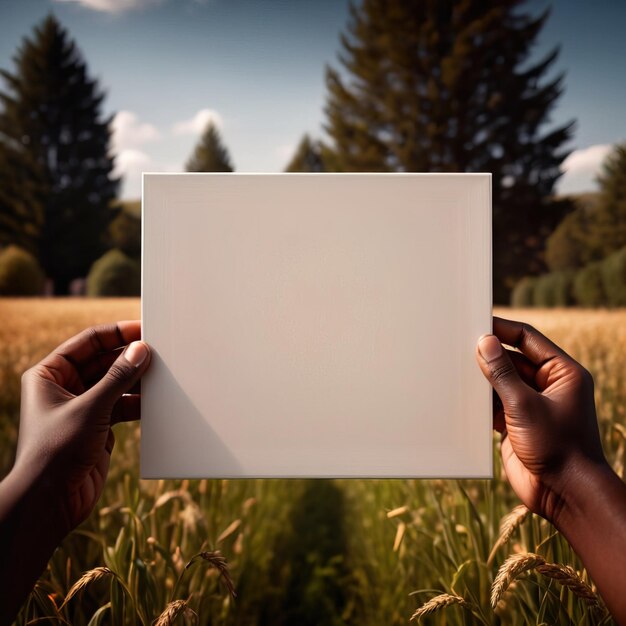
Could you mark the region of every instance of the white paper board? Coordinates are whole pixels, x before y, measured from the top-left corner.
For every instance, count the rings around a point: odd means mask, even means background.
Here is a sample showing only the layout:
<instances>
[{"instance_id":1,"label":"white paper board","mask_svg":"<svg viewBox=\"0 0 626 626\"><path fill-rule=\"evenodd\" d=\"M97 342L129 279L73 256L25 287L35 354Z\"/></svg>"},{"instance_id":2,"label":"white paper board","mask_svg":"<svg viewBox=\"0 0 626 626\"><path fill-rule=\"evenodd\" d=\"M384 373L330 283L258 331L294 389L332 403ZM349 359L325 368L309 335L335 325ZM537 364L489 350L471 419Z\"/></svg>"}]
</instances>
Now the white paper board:
<instances>
[{"instance_id":1,"label":"white paper board","mask_svg":"<svg viewBox=\"0 0 626 626\"><path fill-rule=\"evenodd\" d=\"M491 331L491 176L487 174L143 174L143 261L142 292L143 337L153 348L153 362L142 382L141 477L492 477L492 392L474 360L478 336Z\"/></svg>"}]
</instances>

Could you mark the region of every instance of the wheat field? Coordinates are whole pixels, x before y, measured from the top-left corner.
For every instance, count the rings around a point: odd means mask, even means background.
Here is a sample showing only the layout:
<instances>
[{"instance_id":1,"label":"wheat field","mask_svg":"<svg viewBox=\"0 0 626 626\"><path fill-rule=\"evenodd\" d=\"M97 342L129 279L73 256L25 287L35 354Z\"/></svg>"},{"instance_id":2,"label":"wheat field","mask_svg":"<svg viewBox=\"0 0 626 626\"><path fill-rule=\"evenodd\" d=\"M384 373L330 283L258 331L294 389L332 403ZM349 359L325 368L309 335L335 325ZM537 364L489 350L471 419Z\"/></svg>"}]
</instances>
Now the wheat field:
<instances>
[{"instance_id":1,"label":"wheat field","mask_svg":"<svg viewBox=\"0 0 626 626\"><path fill-rule=\"evenodd\" d=\"M332 481L258 480L143 481L138 479L138 426L120 423L108 481L96 511L57 550L15 623L59 622L73 624L298 624L406 624L410 621L434 624L604 624L612 622L581 563L563 538L548 523L522 508L500 473L499 458L495 460L496 475L493 481L343 480ZM64 339L90 325L140 317L138 299L87 300L83 299L4 299L0 301L0 472L3 477L13 463L19 412L19 381L22 372ZM532 323L585 365L595 377L599 423L607 457L623 478L626 455L626 380L626 311L524 310L501 309L499 315ZM494 455L498 455L498 439L494 436Z\"/></svg>"}]
</instances>

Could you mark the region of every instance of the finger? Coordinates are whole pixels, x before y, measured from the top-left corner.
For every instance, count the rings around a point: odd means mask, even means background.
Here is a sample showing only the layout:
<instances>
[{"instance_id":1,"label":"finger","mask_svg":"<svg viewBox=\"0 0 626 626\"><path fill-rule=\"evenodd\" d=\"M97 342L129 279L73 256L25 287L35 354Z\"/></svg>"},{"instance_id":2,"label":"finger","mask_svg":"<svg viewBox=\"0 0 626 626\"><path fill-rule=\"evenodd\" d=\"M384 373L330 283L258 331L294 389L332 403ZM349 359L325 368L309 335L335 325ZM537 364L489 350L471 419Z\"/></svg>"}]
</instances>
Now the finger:
<instances>
[{"instance_id":1,"label":"finger","mask_svg":"<svg viewBox=\"0 0 626 626\"><path fill-rule=\"evenodd\" d=\"M111 366L123 352L123 348L119 348L108 352L95 355L92 360L80 368L80 375L86 389L92 386L101 379Z\"/></svg>"},{"instance_id":2,"label":"finger","mask_svg":"<svg viewBox=\"0 0 626 626\"><path fill-rule=\"evenodd\" d=\"M537 393L523 381L511 358L495 335L485 335L480 338L476 348L476 357L483 374L487 378L502 401L505 413L514 412L516 407L521 405L523 400Z\"/></svg>"},{"instance_id":3,"label":"finger","mask_svg":"<svg viewBox=\"0 0 626 626\"><path fill-rule=\"evenodd\" d=\"M121 321L114 324L104 325L88 328L61 344L39 363L35 367L38 373L75 394L80 394L84 389L84 384L80 372L82 365L92 359L95 355L122 347L141 337L141 323L138 319L133 321Z\"/></svg>"},{"instance_id":4,"label":"finger","mask_svg":"<svg viewBox=\"0 0 626 626\"><path fill-rule=\"evenodd\" d=\"M61 344L46 358L41 362L45 366L48 360L60 357L66 361L71 366L78 370L81 364L86 363L97 354L110 351L124 346L141 338L141 323L138 319L132 321L120 321L116 323L90 327Z\"/></svg>"},{"instance_id":5,"label":"finger","mask_svg":"<svg viewBox=\"0 0 626 626\"><path fill-rule=\"evenodd\" d=\"M80 395L85 389L83 382L74 363L65 358L59 354L50 354L43 360L32 367L30 371L37 376L47 379L74 395Z\"/></svg>"},{"instance_id":6,"label":"finger","mask_svg":"<svg viewBox=\"0 0 626 626\"><path fill-rule=\"evenodd\" d=\"M504 409L501 400L494 389L493 392L493 429L500 433L502 433L506 426L505 421Z\"/></svg>"},{"instance_id":7,"label":"finger","mask_svg":"<svg viewBox=\"0 0 626 626\"><path fill-rule=\"evenodd\" d=\"M504 349L508 355L524 383L536 390L538 389L535 377L537 372L537 368L532 363L526 356L513 350ZM505 427L505 416L503 404L500 398L494 388L493 395L493 428L498 432L502 433Z\"/></svg>"},{"instance_id":8,"label":"finger","mask_svg":"<svg viewBox=\"0 0 626 626\"><path fill-rule=\"evenodd\" d=\"M123 353L119 356L106 373L94 386L83 394L84 401L102 405L111 410L123 394L128 392L146 370L150 361L150 351L148 345L140 341L135 341L129 345Z\"/></svg>"},{"instance_id":9,"label":"finger","mask_svg":"<svg viewBox=\"0 0 626 626\"><path fill-rule=\"evenodd\" d=\"M114 405L111 416L111 423L116 424L122 422L126 422L138 420L140 419L141 398L139 394L132 394L128 395L123 395Z\"/></svg>"},{"instance_id":10,"label":"finger","mask_svg":"<svg viewBox=\"0 0 626 626\"><path fill-rule=\"evenodd\" d=\"M109 455L111 455L115 442L115 437L114 433L112 429L109 429L107 440L105 444L105 448Z\"/></svg>"},{"instance_id":11,"label":"finger","mask_svg":"<svg viewBox=\"0 0 626 626\"><path fill-rule=\"evenodd\" d=\"M507 354L512 361L522 380L528 385L536 389L537 390L536 376L538 369L526 356L519 352L506 349Z\"/></svg>"},{"instance_id":12,"label":"finger","mask_svg":"<svg viewBox=\"0 0 626 626\"><path fill-rule=\"evenodd\" d=\"M546 362L557 357L570 358L563 350L533 327L526 323L495 317L493 319L493 329L494 333L502 343L518 348L538 368L542 367Z\"/></svg>"}]
</instances>

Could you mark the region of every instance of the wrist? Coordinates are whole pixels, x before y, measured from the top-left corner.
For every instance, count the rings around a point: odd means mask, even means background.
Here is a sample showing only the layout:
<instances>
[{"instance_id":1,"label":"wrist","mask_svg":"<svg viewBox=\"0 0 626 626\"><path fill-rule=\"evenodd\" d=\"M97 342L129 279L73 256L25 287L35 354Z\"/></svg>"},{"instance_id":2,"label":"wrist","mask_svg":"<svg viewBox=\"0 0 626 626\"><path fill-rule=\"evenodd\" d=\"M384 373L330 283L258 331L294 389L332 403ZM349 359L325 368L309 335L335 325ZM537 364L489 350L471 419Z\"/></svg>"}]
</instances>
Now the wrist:
<instances>
[{"instance_id":1,"label":"wrist","mask_svg":"<svg viewBox=\"0 0 626 626\"><path fill-rule=\"evenodd\" d=\"M53 482L45 467L17 462L5 480L7 489L9 490L16 505L16 513L25 529L37 534L40 543L54 549L65 537L71 529L67 525L61 501L58 495L58 487Z\"/></svg>"},{"instance_id":2,"label":"wrist","mask_svg":"<svg viewBox=\"0 0 626 626\"><path fill-rule=\"evenodd\" d=\"M56 547L64 536L61 525L57 523L57 516L54 512L53 491L45 488L45 483L36 479L36 473L24 471L18 463L0 483L0 567L0 587L3 591L3 602L0 608L0 623L7 623L11 622L45 568Z\"/></svg>"},{"instance_id":3,"label":"wrist","mask_svg":"<svg viewBox=\"0 0 626 626\"><path fill-rule=\"evenodd\" d=\"M569 529L582 518L587 519L594 514L594 510L617 488L623 487L622 481L615 473L604 457L600 459L592 459L588 457L578 456L571 459L562 471L561 475L554 488L555 500L554 508L549 518L552 524L561 532L566 535Z\"/></svg>"}]
</instances>

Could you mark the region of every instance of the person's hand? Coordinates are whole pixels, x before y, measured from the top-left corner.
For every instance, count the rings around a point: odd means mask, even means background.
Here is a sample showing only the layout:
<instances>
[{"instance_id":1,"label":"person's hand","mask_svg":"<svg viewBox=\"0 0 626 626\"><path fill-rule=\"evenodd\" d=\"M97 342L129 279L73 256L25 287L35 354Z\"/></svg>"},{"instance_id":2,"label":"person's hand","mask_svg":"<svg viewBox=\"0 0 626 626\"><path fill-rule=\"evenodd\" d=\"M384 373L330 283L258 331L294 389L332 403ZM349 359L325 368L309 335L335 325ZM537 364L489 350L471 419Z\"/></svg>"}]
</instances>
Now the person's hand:
<instances>
[{"instance_id":1,"label":"person's hand","mask_svg":"<svg viewBox=\"0 0 626 626\"><path fill-rule=\"evenodd\" d=\"M606 464L600 440L594 401L594 383L589 372L546 337L527 324L493 317L493 335L484 335L478 342L476 356L482 372L492 385L497 395L494 405L494 427L502 433L501 453L506 476L517 495L528 508L551 521L556 521L572 490L581 488L591 466ZM503 348L502 343L518 348L522 353Z\"/></svg>"},{"instance_id":2,"label":"person's hand","mask_svg":"<svg viewBox=\"0 0 626 626\"><path fill-rule=\"evenodd\" d=\"M55 503L52 522L58 525L61 537L72 530L90 514L99 498L107 475L114 442L112 427L116 422L139 419L140 397L135 386L150 364L150 349L140 340L141 330L140 321L124 321L114 324L89 328L65 342L40 362L25 372L22 378L22 400L18 444L14 471L21 476L28 475L40 477L45 483L50 501Z\"/></svg>"}]
</instances>

